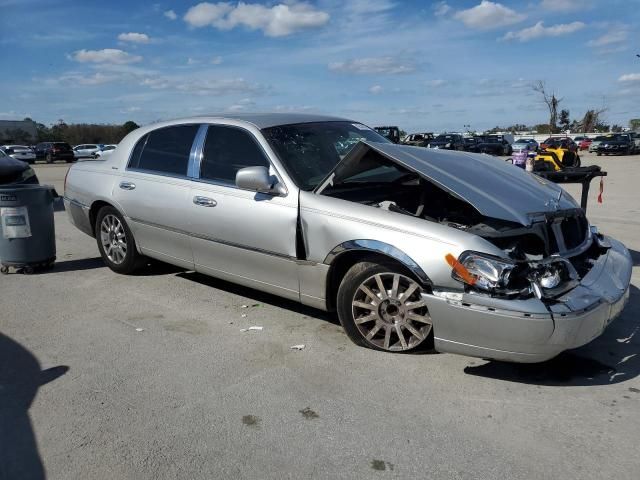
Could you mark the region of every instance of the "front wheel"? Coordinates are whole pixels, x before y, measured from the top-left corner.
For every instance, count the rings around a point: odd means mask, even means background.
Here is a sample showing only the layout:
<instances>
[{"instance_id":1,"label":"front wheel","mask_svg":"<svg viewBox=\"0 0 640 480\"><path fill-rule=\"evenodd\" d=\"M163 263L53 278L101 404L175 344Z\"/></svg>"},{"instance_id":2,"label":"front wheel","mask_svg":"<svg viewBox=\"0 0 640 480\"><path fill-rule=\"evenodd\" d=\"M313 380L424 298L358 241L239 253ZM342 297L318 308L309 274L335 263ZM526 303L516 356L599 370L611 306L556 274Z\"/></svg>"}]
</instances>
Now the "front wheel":
<instances>
[{"instance_id":1,"label":"front wheel","mask_svg":"<svg viewBox=\"0 0 640 480\"><path fill-rule=\"evenodd\" d=\"M122 215L115 208L108 206L104 206L98 213L95 228L97 242L100 253L106 265L115 272L123 274L131 274L136 270L140 263L141 257L137 250L134 238Z\"/></svg>"},{"instance_id":2,"label":"front wheel","mask_svg":"<svg viewBox=\"0 0 640 480\"><path fill-rule=\"evenodd\" d=\"M50 153L47 153L45 157L45 161L47 164L51 164L53 161L52 157Z\"/></svg>"},{"instance_id":3,"label":"front wheel","mask_svg":"<svg viewBox=\"0 0 640 480\"><path fill-rule=\"evenodd\" d=\"M392 352L405 352L413 350L420 346L431 342L432 323L426 304L421 296L422 290L417 282L393 263L377 263L364 261L354 265L345 275L338 290L337 305L339 319L349 338L358 345L369 348Z\"/></svg>"}]
</instances>

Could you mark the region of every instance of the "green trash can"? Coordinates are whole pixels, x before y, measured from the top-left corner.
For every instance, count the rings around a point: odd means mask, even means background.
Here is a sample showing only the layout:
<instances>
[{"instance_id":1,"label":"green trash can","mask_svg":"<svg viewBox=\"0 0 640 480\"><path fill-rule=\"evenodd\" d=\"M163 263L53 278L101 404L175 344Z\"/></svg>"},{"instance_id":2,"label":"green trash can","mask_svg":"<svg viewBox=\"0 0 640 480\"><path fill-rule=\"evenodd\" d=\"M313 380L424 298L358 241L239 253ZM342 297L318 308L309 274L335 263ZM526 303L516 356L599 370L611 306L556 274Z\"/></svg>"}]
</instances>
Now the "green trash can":
<instances>
[{"instance_id":1,"label":"green trash can","mask_svg":"<svg viewBox=\"0 0 640 480\"><path fill-rule=\"evenodd\" d=\"M4 274L8 273L10 267L21 270L25 273L31 273L36 269L53 267L56 257L53 201L59 196L52 186L24 184L0 186L0 273Z\"/></svg>"}]
</instances>

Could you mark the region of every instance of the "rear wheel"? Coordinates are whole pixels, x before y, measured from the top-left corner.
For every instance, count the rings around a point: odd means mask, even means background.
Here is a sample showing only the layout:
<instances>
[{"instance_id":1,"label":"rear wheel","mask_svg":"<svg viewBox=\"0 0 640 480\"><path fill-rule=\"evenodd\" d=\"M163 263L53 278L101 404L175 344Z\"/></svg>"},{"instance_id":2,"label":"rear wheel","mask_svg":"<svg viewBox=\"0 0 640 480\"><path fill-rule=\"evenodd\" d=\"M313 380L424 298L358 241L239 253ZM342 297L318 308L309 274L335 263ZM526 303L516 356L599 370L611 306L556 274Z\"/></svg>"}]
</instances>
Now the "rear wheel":
<instances>
[{"instance_id":1,"label":"rear wheel","mask_svg":"<svg viewBox=\"0 0 640 480\"><path fill-rule=\"evenodd\" d=\"M47 164L49 164L53 163L53 159L50 153L47 153L45 157L45 160Z\"/></svg>"},{"instance_id":2,"label":"rear wheel","mask_svg":"<svg viewBox=\"0 0 640 480\"><path fill-rule=\"evenodd\" d=\"M431 343L432 322L426 304L421 296L422 290L419 284L394 263L377 263L364 261L356 264L346 273L339 287L337 298L337 308L340 321L350 339L358 345L374 349L392 352L406 352Z\"/></svg>"},{"instance_id":3,"label":"rear wheel","mask_svg":"<svg viewBox=\"0 0 640 480\"><path fill-rule=\"evenodd\" d=\"M95 228L96 236L98 247L104 262L109 268L115 272L123 274L129 274L134 272L140 264L142 257L138 254L134 238L122 215L115 208L108 206L104 206L98 213Z\"/></svg>"}]
</instances>

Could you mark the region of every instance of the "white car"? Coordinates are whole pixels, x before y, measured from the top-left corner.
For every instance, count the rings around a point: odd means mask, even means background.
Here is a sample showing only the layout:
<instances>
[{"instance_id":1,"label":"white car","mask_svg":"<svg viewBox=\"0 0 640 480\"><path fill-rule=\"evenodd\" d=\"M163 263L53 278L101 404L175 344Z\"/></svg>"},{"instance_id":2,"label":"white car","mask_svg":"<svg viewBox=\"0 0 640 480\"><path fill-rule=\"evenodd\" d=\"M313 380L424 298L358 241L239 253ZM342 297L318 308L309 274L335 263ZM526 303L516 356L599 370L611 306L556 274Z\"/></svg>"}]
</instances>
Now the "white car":
<instances>
[{"instance_id":1,"label":"white car","mask_svg":"<svg viewBox=\"0 0 640 480\"><path fill-rule=\"evenodd\" d=\"M95 158L96 154L101 151L103 146L100 144L81 144L73 147L74 157L77 158Z\"/></svg>"},{"instance_id":2,"label":"white car","mask_svg":"<svg viewBox=\"0 0 640 480\"><path fill-rule=\"evenodd\" d=\"M111 144L109 145L105 145L103 146L101 151L97 152L94 157L95 158L103 158L109 156L116 149L117 145Z\"/></svg>"},{"instance_id":3,"label":"white car","mask_svg":"<svg viewBox=\"0 0 640 480\"><path fill-rule=\"evenodd\" d=\"M9 156L17 160L26 162L30 164L34 163L36 158L35 153L30 147L22 145L3 145L0 149Z\"/></svg>"}]
</instances>

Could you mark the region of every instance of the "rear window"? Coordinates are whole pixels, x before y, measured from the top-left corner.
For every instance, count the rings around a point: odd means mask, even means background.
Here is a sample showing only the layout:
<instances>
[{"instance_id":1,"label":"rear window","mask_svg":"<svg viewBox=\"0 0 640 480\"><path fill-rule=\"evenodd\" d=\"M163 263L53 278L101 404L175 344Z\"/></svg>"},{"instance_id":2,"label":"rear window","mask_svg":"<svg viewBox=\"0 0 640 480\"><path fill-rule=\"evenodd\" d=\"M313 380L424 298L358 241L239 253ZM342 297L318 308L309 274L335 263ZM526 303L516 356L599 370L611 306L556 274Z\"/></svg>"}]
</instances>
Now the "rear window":
<instances>
[{"instance_id":1,"label":"rear window","mask_svg":"<svg viewBox=\"0 0 640 480\"><path fill-rule=\"evenodd\" d=\"M71 148L71 147L68 143L64 142L54 142L53 145L53 147L58 148L62 150L70 150Z\"/></svg>"},{"instance_id":2,"label":"rear window","mask_svg":"<svg viewBox=\"0 0 640 480\"><path fill-rule=\"evenodd\" d=\"M195 136L200 125L177 125L152 131L140 139L134 148L127 168L149 171L174 176L186 176L187 172L190 153Z\"/></svg>"}]
</instances>

